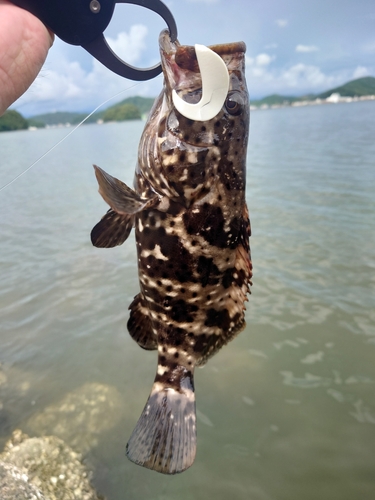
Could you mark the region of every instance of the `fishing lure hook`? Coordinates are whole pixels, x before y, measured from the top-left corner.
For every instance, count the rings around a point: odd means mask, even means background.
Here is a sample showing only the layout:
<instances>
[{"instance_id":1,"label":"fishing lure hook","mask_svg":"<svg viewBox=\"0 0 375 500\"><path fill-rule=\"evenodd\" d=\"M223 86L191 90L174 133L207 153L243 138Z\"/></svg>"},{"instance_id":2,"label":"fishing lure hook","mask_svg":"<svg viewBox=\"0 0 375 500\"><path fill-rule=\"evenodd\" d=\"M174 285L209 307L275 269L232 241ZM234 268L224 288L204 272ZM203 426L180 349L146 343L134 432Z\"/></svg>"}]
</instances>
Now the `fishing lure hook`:
<instances>
[{"instance_id":1,"label":"fishing lure hook","mask_svg":"<svg viewBox=\"0 0 375 500\"><path fill-rule=\"evenodd\" d=\"M36 0L11 0L14 4L27 10L37 17L62 40L73 45L80 45L105 66L115 73L125 78L138 81L150 80L162 72L161 63L146 69L132 67L116 55L109 46L103 34L111 20L116 3L124 3L136 5L147 8L161 16L167 24L172 42L177 40L177 27L173 16L164 3L158 0Z\"/></svg>"},{"instance_id":2,"label":"fishing lure hook","mask_svg":"<svg viewBox=\"0 0 375 500\"><path fill-rule=\"evenodd\" d=\"M173 89L172 96L174 105L179 112L184 116L195 121L206 121L215 117L221 109L227 96L229 88L229 74L226 64L220 56L204 45L195 44L195 50L202 79L202 97L198 103L192 104L185 101Z\"/></svg>"}]
</instances>

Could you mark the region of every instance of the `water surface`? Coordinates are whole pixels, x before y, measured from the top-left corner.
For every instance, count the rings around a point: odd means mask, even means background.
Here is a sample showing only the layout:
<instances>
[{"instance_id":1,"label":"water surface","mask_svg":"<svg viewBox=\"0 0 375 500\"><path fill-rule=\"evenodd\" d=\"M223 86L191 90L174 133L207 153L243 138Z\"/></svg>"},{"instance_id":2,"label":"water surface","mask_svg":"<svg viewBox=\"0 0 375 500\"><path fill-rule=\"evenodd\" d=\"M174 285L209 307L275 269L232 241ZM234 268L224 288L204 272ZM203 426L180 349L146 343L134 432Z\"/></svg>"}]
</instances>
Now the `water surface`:
<instances>
[{"instance_id":1,"label":"water surface","mask_svg":"<svg viewBox=\"0 0 375 500\"><path fill-rule=\"evenodd\" d=\"M257 111L252 113L248 168L248 201L253 231L251 242L254 267L254 283L247 310L247 329L195 374L198 415L198 452L194 466L181 475L169 478L136 466L125 458L124 447L148 396L156 366L155 354L141 350L126 333L128 307L138 288L134 240L132 236L123 246L112 250L92 248L89 238L90 230L108 208L98 194L92 166L93 162L130 184L132 180L142 122L83 126L17 182L0 193L0 304L0 361L9 381L0 390L0 446L17 427L32 435L44 432L33 425L45 411L89 384L108 387L117 399L113 416L99 430L84 456L95 472L94 485L109 500L236 499L269 500L373 500L375 488L375 132L375 102ZM0 134L0 184L6 183L67 133L65 128ZM69 435L80 434L79 414L74 417Z\"/></svg>"}]
</instances>

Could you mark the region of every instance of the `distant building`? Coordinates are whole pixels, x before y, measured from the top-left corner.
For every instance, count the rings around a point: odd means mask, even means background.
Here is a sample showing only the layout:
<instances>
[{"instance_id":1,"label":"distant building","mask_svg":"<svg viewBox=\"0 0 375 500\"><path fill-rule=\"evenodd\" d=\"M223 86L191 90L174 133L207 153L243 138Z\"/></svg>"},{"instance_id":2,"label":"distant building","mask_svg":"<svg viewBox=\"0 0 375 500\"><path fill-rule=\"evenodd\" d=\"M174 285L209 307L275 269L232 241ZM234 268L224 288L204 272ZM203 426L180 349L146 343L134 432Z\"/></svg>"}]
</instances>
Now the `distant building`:
<instances>
[{"instance_id":1,"label":"distant building","mask_svg":"<svg viewBox=\"0 0 375 500\"><path fill-rule=\"evenodd\" d=\"M332 93L327 99L326 97L326 102L332 103L336 103L340 102L341 95L338 93Z\"/></svg>"}]
</instances>

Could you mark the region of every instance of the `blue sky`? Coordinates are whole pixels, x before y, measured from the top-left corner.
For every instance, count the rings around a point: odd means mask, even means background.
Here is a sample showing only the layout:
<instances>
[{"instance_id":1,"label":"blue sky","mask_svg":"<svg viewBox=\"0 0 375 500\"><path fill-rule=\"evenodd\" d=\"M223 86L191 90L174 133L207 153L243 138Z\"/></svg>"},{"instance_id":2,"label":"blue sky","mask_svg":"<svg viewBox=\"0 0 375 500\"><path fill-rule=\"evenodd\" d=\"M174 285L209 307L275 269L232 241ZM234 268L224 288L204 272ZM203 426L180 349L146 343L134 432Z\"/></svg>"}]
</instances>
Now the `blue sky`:
<instances>
[{"instance_id":1,"label":"blue sky","mask_svg":"<svg viewBox=\"0 0 375 500\"><path fill-rule=\"evenodd\" d=\"M247 46L247 81L251 99L257 99L273 93L298 96L307 93L317 93L342 84L352 79L368 75L375 76L375 0L165 0L177 22L180 43L192 45L196 43L207 45L244 40ZM161 77L134 86L133 82L113 74L94 59L80 47L70 46L57 39L40 74L30 89L13 106L26 116L53 111L90 111L103 102L120 92L108 105L112 104L132 95L155 96L159 93L162 83ZM165 26L163 20L155 14L136 6L119 4L105 35L114 50L126 61L136 66L148 67L158 61L158 34Z\"/></svg>"}]
</instances>

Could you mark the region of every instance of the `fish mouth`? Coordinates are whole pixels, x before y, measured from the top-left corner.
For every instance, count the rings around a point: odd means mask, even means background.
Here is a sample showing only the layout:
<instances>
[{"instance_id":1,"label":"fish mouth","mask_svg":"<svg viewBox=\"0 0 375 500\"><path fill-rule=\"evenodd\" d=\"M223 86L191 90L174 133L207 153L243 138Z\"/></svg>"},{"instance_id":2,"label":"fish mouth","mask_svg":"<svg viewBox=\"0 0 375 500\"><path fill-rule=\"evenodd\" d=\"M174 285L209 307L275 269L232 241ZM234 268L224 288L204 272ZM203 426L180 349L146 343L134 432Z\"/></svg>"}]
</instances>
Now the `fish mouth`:
<instances>
[{"instance_id":1,"label":"fish mouth","mask_svg":"<svg viewBox=\"0 0 375 500\"><path fill-rule=\"evenodd\" d=\"M194 47L185 45L183 46L179 45L176 50L175 59L176 64L182 69L188 70L194 72L199 72L199 67L196 52ZM208 48L223 58L233 56L239 53L246 53L246 44L243 42L233 42L235 43L220 44L208 46Z\"/></svg>"},{"instance_id":2,"label":"fish mouth","mask_svg":"<svg viewBox=\"0 0 375 500\"><path fill-rule=\"evenodd\" d=\"M165 30L160 33L159 43L162 65L166 83L171 90L177 87L181 90L195 90L202 87L202 83L196 51L194 46L182 45L177 40L172 43L168 30ZM226 64L229 72L232 70L243 70L244 53L246 52L246 44L243 42L233 42L235 43L218 44L207 47L220 56Z\"/></svg>"},{"instance_id":3,"label":"fish mouth","mask_svg":"<svg viewBox=\"0 0 375 500\"><path fill-rule=\"evenodd\" d=\"M159 40L159 45L162 59L169 58L174 56L175 62L179 68L195 72L199 72L199 67L195 49L195 46L181 45L177 40L172 43L168 30L163 30L160 35ZM246 51L246 43L242 42L236 42L223 44L219 44L208 46L208 48L223 58L226 56L233 56L236 54L244 54Z\"/></svg>"},{"instance_id":4,"label":"fish mouth","mask_svg":"<svg viewBox=\"0 0 375 500\"><path fill-rule=\"evenodd\" d=\"M181 131L181 125L185 129L187 125L180 122L182 116L193 121L189 122L207 122L216 117L224 105L230 85L230 73L244 74L244 54L246 50L245 42L238 42L214 45L209 47L181 45L178 41L172 42L168 31L166 30L161 33L159 40L161 59L163 68L165 89L164 96L165 110L167 118L167 128L170 133L181 140L187 145L196 147L198 145L190 142ZM199 67L199 57L198 48L202 47L207 51L214 53L214 58L221 59L221 64L225 68L212 64L212 59L208 62L211 74ZM199 142L200 147L209 147L218 139L217 134L212 132L202 132ZM226 81L223 85L223 71L226 75ZM215 78L212 80L212 72L215 72ZM213 81L211 88L207 81ZM217 92L214 104L213 94Z\"/></svg>"}]
</instances>

